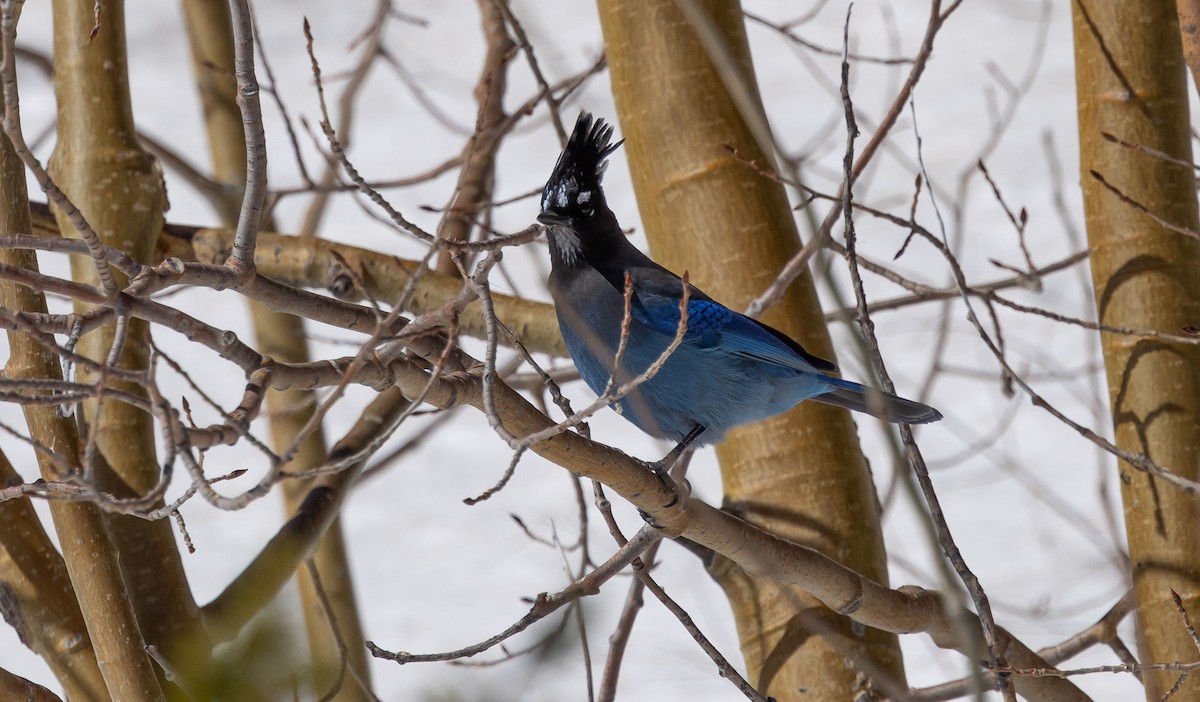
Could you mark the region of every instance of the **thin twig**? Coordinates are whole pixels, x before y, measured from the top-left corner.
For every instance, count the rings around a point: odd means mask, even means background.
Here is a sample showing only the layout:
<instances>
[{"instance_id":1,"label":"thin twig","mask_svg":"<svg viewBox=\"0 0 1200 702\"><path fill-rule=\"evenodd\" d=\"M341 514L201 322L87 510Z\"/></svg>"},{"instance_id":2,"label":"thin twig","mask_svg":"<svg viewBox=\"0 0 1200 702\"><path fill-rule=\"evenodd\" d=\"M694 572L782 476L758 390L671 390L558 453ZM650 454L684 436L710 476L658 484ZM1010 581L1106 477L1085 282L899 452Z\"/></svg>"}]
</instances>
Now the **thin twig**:
<instances>
[{"instance_id":1,"label":"thin twig","mask_svg":"<svg viewBox=\"0 0 1200 702\"><path fill-rule=\"evenodd\" d=\"M229 0L234 41L234 63L238 90L237 102L241 111L244 128L247 160L245 189L232 252L226 263L243 275L255 272L255 249L264 204L267 192L267 155L259 89L254 68L254 43L251 17L248 0Z\"/></svg>"},{"instance_id":2,"label":"thin twig","mask_svg":"<svg viewBox=\"0 0 1200 702\"><path fill-rule=\"evenodd\" d=\"M868 143L860 152L851 172L849 183L843 182L843 188L854 183L868 165L894 125L922 75L933 50L934 40L948 17L961 4L961 0L955 2L943 13L941 0L932 0L925 34L906 81ZM824 245L833 227L842 216L840 191L835 205L826 216L818 231L784 267L768 288L747 307L747 314L756 317L779 300L794 280L806 270L808 262L818 249Z\"/></svg>"},{"instance_id":3,"label":"thin twig","mask_svg":"<svg viewBox=\"0 0 1200 702\"><path fill-rule=\"evenodd\" d=\"M859 313L859 324L875 370L885 391L894 393L895 389L884 361L870 316L856 253L856 236L853 218L853 183L854 141L858 133L849 90L849 61L847 57L850 14L848 7L843 38L843 58L841 68L841 88L847 135L844 162L844 178L841 189L847 257L852 282ZM908 458L924 496L932 518L940 546L974 600L993 667L1005 665L1005 655L999 644L995 624L987 597L978 579L967 565L950 531L920 450L908 425L900 424L900 433ZM1007 676L1000 676L999 685L1005 699L1015 701L1015 693ZM917 157L922 158L919 147Z\"/></svg>"},{"instance_id":4,"label":"thin twig","mask_svg":"<svg viewBox=\"0 0 1200 702\"><path fill-rule=\"evenodd\" d=\"M553 595L542 593L535 598L529 613L502 632L481 642L452 651L427 654L414 654L406 652L388 652L371 641L365 642L373 656L403 664L416 662L446 661L474 656L491 648L514 636L555 611L583 597L597 593L601 585L619 573L650 546L661 538L658 531L648 526L642 528L632 539L603 564L571 584L563 590Z\"/></svg>"}]
</instances>

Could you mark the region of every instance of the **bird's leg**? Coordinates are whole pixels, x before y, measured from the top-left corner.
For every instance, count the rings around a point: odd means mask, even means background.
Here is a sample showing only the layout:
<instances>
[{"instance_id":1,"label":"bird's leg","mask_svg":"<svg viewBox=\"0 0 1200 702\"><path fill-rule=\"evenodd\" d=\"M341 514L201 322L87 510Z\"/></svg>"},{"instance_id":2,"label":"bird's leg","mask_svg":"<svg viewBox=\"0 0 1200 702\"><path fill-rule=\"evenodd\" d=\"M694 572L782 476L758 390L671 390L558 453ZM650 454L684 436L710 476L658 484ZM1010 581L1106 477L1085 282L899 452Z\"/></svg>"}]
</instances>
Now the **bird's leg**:
<instances>
[{"instance_id":1,"label":"bird's leg","mask_svg":"<svg viewBox=\"0 0 1200 702\"><path fill-rule=\"evenodd\" d=\"M664 506L664 508L674 507L680 499L679 487L671 477L669 471L684 454L695 440L705 431L705 427L697 424L670 452L659 461L644 463L663 482L672 489L674 496L670 504ZM662 528L661 524L657 523L650 514L639 509L639 513L648 524L655 528Z\"/></svg>"},{"instance_id":2,"label":"bird's leg","mask_svg":"<svg viewBox=\"0 0 1200 702\"><path fill-rule=\"evenodd\" d=\"M661 477L667 477L669 470L690 446L706 429L703 425L696 425L684 437L670 452L660 460L656 462L647 464L651 469Z\"/></svg>"}]
</instances>

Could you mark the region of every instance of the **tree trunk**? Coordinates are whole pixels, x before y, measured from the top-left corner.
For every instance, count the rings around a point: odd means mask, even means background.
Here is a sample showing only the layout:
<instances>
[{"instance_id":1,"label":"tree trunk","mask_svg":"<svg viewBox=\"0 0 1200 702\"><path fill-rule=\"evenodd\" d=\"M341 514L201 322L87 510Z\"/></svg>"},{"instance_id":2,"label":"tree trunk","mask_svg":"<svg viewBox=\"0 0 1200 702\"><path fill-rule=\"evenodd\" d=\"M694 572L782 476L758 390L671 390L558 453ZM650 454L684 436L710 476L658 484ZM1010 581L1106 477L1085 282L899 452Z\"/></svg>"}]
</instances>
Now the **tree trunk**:
<instances>
[{"instance_id":1,"label":"tree trunk","mask_svg":"<svg viewBox=\"0 0 1200 702\"><path fill-rule=\"evenodd\" d=\"M600 12L616 103L643 222L656 260L679 273L687 270L693 283L734 308L742 308L769 284L801 244L783 187L749 167L742 158L766 165L773 160L760 149L698 38L674 0L602 0ZM807 402L784 415L731 432L718 449L728 510L789 540L815 548L880 583L887 583L887 569L873 482L847 411ZM711 571L726 591L736 619L750 680L759 690L780 700L847 699L862 682L859 673L865 669L903 688L904 675L896 636L873 630L860 631L801 590L751 578L727 561L719 559ZM831 343L811 277L805 273L763 320L798 340L811 352L832 360ZM759 100L738 2L708 0L698 6L711 17L735 59L753 100Z\"/></svg>"},{"instance_id":2,"label":"tree trunk","mask_svg":"<svg viewBox=\"0 0 1200 702\"><path fill-rule=\"evenodd\" d=\"M1093 172L1159 217L1179 226L1197 230L1195 181L1192 169L1104 139L1105 132L1191 162L1187 89L1175 5L1167 0L1131 2L1087 0L1073 3L1082 181L1092 273L1100 323L1176 334L1200 321L1200 241L1165 228L1106 188ZM1194 617L1200 610L1200 547L1196 497L1120 462L1119 466L1140 633L1140 660L1144 664L1199 660L1198 652L1172 599L1171 590L1178 592ZM1129 335L1101 334L1117 445L1126 450L1142 453L1166 469L1196 481L1200 443L1200 348ZM1147 700L1157 700L1176 683L1177 672L1144 673ZM1200 697L1200 676L1187 679L1177 699Z\"/></svg>"},{"instance_id":3,"label":"tree trunk","mask_svg":"<svg viewBox=\"0 0 1200 702\"><path fill-rule=\"evenodd\" d=\"M23 643L45 660L71 700L81 702L104 700L109 698L63 558L58 554L39 520L29 499L23 497L0 503L0 609ZM15 485L24 482L4 454L0 453L0 485Z\"/></svg>"},{"instance_id":4,"label":"tree trunk","mask_svg":"<svg viewBox=\"0 0 1200 702\"><path fill-rule=\"evenodd\" d=\"M8 508L3 516L3 551L36 587L36 597L46 604L41 616L28 609L24 612L37 628L27 643L44 657L72 701L109 700L111 695L134 701L161 699L161 691L125 591L115 548L105 529L101 512L91 503L51 501L49 507L63 553L60 561L49 543L37 546L37 532L42 530L30 508L23 517ZM48 481L67 478L57 458L77 472L80 447L74 421L58 415L55 406L25 405L23 409L31 440L57 450L58 456L36 452L41 476ZM0 234L32 232L25 170L7 137L0 142ZM61 360L28 333L8 332L9 358L3 376L12 379L62 380ZM44 294L12 282L0 283L0 307L16 312L47 313ZM31 251L0 248L0 262L37 272L37 256ZM41 555L19 553L22 547L11 541L21 531L31 536L23 547L40 549ZM64 566L70 581L64 583L60 573Z\"/></svg>"},{"instance_id":5,"label":"tree trunk","mask_svg":"<svg viewBox=\"0 0 1200 702\"><path fill-rule=\"evenodd\" d=\"M163 222L164 197L161 173L153 159L139 147L134 129L126 66L123 1L110 0L98 6L88 0L54 0L54 81L58 106L57 141L51 162L51 172L58 185L86 217L103 242L150 263ZM120 555L120 566L143 636L185 677L206 669L211 649L200 625L198 611L185 578L169 520L149 522L134 517L111 515L105 520ZM161 473L155 454L155 430L151 416L137 408L109 399L98 413L96 400L85 402L83 424L96 440L96 479L100 488L122 497L143 495L155 486ZM130 369L146 369L150 355L147 325L131 319L119 366ZM78 352L103 363L115 340L115 325L104 326L81 338ZM94 285L99 281L93 260L74 256L71 268L76 279ZM132 383L112 383L126 391L144 395L142 387ZM57 212L61 231L75 233L67 219ZM97 382L97 375L80 370L80 382Z\"/></svg>"}]
</instances>

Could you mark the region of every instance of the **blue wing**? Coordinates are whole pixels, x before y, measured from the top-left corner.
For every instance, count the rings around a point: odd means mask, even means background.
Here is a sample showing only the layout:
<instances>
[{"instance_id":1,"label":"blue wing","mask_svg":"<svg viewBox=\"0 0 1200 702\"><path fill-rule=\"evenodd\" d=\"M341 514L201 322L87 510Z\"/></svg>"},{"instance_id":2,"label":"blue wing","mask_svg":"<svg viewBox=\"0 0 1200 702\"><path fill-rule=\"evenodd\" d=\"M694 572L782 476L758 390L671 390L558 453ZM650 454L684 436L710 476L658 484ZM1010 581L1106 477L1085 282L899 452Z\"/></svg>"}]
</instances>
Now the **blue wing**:
<instances>
[{"instance_id":1,"label":"blue wing","mask_svg":"<svg viewBox=\"0 0 1200 702\"><path fill-rule=\"evenodd\" d=\"M734 311L715 301L697 289L689 286L687 343L709 348L715 348L799 371L815 372L837 370L833 364L810 354L790 338L768 326ZM682 281L672 275L667 279L657 270L653 276L634 275L635 296L631 307L632 318L656 332L672 337L676 334L680 319L679 304L682 294Z\"/></svg>"}]
</instances>

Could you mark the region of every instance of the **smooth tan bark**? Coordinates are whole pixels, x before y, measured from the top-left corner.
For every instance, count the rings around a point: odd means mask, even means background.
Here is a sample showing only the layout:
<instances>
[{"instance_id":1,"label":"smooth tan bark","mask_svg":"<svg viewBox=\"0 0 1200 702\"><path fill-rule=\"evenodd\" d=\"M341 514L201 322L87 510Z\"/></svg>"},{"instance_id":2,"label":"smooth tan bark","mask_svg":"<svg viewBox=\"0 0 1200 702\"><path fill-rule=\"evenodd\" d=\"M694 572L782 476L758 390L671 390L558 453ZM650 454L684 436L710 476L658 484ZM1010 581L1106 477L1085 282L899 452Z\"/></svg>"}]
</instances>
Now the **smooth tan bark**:
<instances>
[{"instance_id":1,"label":"smooth tan bark","mask_svg":"<svg viewBox=\"0 0 1200 702\"><path fill-rule=\"evenodd\" d=\"M109 698L64 561L46 534L28 498L19 498L0 503L0 607L24 644L43 658L70 699L79 701L104 700ZM0 453L0 486L24 483L4 455Z\"/></svg>"},{"instance_id":2,"label":"smooth tan bark","mask_svg":"<svg viewBox=\"0 0 1200 702\"><path fill-rule=\"evenodd\" d=\"M79 702L109 698L64 559L54 548L27 497L0 504L0 578L14 602L6 606L20 608L15 622L21 640L45 660L70 699ZM0 233L26 233L32 230L24 167L7 138L0 138ZM3 374L8 378L46 378L39 373L57 371L57 359L23 333L9 332L9 360ZM0 283L0 306L13 311L46 312L45 298L35 291L10 283ZM36 271L36 255L30 251L0 249L0 263ZM0 484L15 484L22 480L5 456L0 453ZM47 446L58 436L56 431L37 433L31 421L30 438ZM84 506L59 505L54 517L83 514ZM70 420L59 419L55 422L37 408L29 407L26 414L48 422L66 425Z\"/></svg>"},{"instance_id":3,"label":"smooth tan bark","mask_svg":"<svg viewBox=\"0 0 1200 702\"><path fill-rule=\"evenodd\" d=\"M163 221L164 199L161 174L155 161L137 144L130 102L126 64L123 1L102 2L97 25L96 4L87 0L54 0L54 86L58 103L57 140L50 167L54 180L82 212L103 241L147 262L152 258ZM143 634L182 675L205 668L209 652L169 521L148 522L134 517L111 515L105 519L120 554L121 569ZM95 400L84 404L84 420L97 445L97 478L102 488L121 496L143 495L157 483L160 470L155 453L155 429L150 415L121 402L107 401L98 413ZM131 320L120 366L132 369L147 368L149 353L147 325ZM83 337L78 351L94 359L105 360L112 346L116 327L108 326ZM73 257L72 272L77 280L95 284L98 275L91 259ZM143 393L138 385L117 383L125 391ZM74 229L60 215L60 228L70 236ZM80 381L93 383L97 377L80 371Z\"/></svg>"},{"instance_id":4,"label":"smooth tan bark","mask_svg":"<svg viewBox=\"0 0 1200 702\"><path fill-rule=\"evenodd\" d=\"M1176 0L1176 6L1183 50L1183 54L1192 76L1193 83L1200 93L1200 0Z\"/></svg>"},{"instance_id":5,"label":"smooth tan bark","mask_svg":"<svg viewBox=\"0 0 1200 702\"><path fill-rule=\"evenodd\" d=\"M1082 182L1091 262L1099 320L1106 324L1175 333L1200 319L1200 241L1166 229L1119 198L1092 175L1093 171L1151 212L1178 226L1197 230L1196 191L1192 169L1107 141L1103 133L1158 149L1187 162L1192 160L1185 72L1175 5L1167 0L1131 3L1115 0L1073 2ZM1200 610L1200 536L1197 498L1121 463L1119 468L1140 631L1140 660L1143 664L1200 660L1171 597L1171 590L1178 592L1193 615ZM1117 444L1125 449L1146 454L1159 465L1195 481L1200 475L1200 349L1156 340L1105 333L1101 337ZM1176 683L1178 673L1145 673L1147 700L1157 700ZM1189 678L1175 699L1200 697L1200 677Z\"/></svg>"},{"instance_id":6,"label":"smooth tan bark","mask_svg":"<svg viewBox=\"0 0 1200 702\"><path fill-rule=\"evenodd\" d=\"M642 219L655 259L677 272L689 271L692 283L737 309L763 291L800 244L783 186L760 175L740 158L768 164L706 52L674 0L600 0L600 13L616 102ZM888 579L874 486L847 411L809 403L782 416L734 431L718 449L728 510L784 538L816 549L883 584ZM781 700L845 699L859 683L857 666L845 662L848 656L902 687L904 678L897 638L877 631L855 631L848 619L834 614L802 590L748 577L728 561L719 560L713 571L731 600L750 677L760 690ZM805 273L762 319L801 342L811 352L832 360L832 347L811 277ZM758 96L738 2L702 2L736 59L751 95Z\"/></svg>"},{"instance_id":7,"label":"smooth tan bark","mask_svg":"<svg viewBox=\"0 0 1200 702\"><path fill-rule=\"evenodd\" d=\"M38 558L37 597L44 597L47 606L59 610L50 618L39 618L35 625L54 638L41 652L72 700L104 700L110 697L135 701L162 699L162 694L125 589L116 550L107 533L102 514L91 504L52 501L49 506L62 551L69 582L63 584L54 555L21 556L5 537L5 548L16 567L33 569L27 558ZM65 471L78 471L80 443L73 419L59 416L53 406L29 406L23 408L30 438L56 452L56 457L39 451L36 456L41 476L47 480L63 480ZM0 142L0 233L33 232L24 169L7 138ZM62 370L58 357L24 333L8 332L9 358L3 373L9 378L62 380ZM6 281L0 284L0 308L44 314L47 310L44 294ZM0 262L37 271L37 258L32 252L0 248ZM19 529L31 534L41 528L8 513L3 517L5 534ZM79 616L86 631L80 629Z\"/></svg>"}]
</instances>

